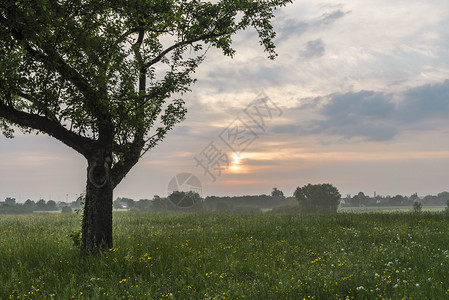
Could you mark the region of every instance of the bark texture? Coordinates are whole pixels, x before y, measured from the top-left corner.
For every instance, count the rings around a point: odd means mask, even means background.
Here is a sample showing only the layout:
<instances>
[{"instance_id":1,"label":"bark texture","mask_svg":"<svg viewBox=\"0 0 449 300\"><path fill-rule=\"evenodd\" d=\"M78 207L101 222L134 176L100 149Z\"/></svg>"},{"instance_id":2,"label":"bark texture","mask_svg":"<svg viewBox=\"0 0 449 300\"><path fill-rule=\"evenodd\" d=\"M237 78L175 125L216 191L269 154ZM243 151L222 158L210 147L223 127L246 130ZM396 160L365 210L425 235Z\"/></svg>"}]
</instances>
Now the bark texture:
<instances>
[{"instance_id":1,"label":"bark texture","mask_svg":"<svg viewBox=\"0 0 449 300\"><path fill-rule=\"evenodd\" d=\"M99 250L112 248L113 244L112 231L112 214L113 192L113 186L110 175L111 165L111 154L106 151L100 151L97 155L88 160L87 176L86 197L84 207L84 211L82 229L82 250L85 255L97 253Z\"/></svg>"}]
</instances>

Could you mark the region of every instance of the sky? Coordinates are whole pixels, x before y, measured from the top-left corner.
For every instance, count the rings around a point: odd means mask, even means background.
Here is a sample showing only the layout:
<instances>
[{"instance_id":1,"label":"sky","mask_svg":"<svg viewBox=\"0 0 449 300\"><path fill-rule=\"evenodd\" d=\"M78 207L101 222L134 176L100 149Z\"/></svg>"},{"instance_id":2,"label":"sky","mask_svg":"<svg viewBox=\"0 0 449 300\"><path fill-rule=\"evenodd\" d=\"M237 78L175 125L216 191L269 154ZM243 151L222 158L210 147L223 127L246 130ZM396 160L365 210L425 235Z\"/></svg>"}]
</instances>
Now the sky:
<instances>
[{"instance_id":1,"label":"sky","mask_svg":"<svg viewBox=\"0 0 449 300\"><path fill-rule=\"evenodd\" d=\"M278 58L270 60L259 45L256 33L252 30L239 33L234 40L235 58L224 57L220 51L211 49L195 76L198 81L184 98L189 111L186 120L171 131L163 142L147 153L115 190L114 197L127 197L135 199L152 199L154 195L166 196L176 183L188 178L197 178L189 187L198 189L202 196L214 195L223 196L269 194L275 186L290 197L296 188L307 184L332 183L343 196L356 194L361 191L368 195L410 195L416 192L421 196L449 190L449 30L449 2L437 0L381 0L297 1L277 11L274 26L278 34L276 40ZM18 132L14 139L0 138L0 201L7 197L15 197L20 203L28 199L39 200L73 201L85 188L87 164L81 156L61 143L44 135L23 135Z\"/></svg>"}]
</instances>

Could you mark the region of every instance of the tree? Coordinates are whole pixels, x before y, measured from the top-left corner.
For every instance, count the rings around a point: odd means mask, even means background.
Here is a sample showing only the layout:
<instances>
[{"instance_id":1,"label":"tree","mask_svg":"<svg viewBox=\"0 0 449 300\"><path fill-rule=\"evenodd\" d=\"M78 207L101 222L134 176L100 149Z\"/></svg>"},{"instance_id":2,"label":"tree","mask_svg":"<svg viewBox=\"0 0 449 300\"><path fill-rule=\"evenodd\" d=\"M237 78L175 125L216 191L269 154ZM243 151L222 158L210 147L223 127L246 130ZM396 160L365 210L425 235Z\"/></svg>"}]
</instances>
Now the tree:
<instances>
[{"instance_id":1,"label":"tree","mask_svg":"<svg viewBox=\"0 0 449 300\"><path fill-rule=\"evenodd\" d=\"M303 188L298 187L294 193L295 197L299 203L300 208L302 212L311 213L311 212L322 213L334 213L337 211L341 196L337 188L330 184L317 184L315 185L309 184L302 187Z\"/></svg>"},{"instance_id":2,"label":"tree","mask_svg":"<svg viewBox=\"0 0 449 300\"><path fill-rule=\"evenodd\" d=\"M351 204L354 206L361 206L366 205L367 202L369 198L362 192L357 193L359 194L353 196L351 200Z\"/></svg>"},{"instance_id":3,"label":"tree","mask_svg":"<svg viewBox=\"0 0 449 300\"><path fill-rule=\"evenodd\" d=\"M172 205L175 209L190 210L201 210L203 207L203 200L199 194L195 192L191 191L186 192L182 191L173 191L168 197L169 200Z\"/></svg>"},{"instance_id":4,"label":"tree","mask_svg":"<svg viewBox=\"0 0 449 300\"><path fill-rule=\"evenodd\" d=\"M156 195L153 197L152 204L152 210L157 211L164 211L168 209L168 199L166 198L161 198L160 196Z\"/></svg>"},{"instance_id":5,"label":"tree","mask_svg":"<svg viewBox=\"0 0 449 300\"><path fill-rule=\"evenodd\" d=\"M449 192L445 191L443 192L442 192L437 195L438 201L438 205L445 205L446 203L449 199Z\"/></svg>"},{"instance_id":6,"label":"tree","mask_svg":"<svg viewBox=\"0 0 449 300\"><path fill-rule=\"evenodd\" d=\"M147 199L141 199L137 201L134 206L136 210L137 209L143 211L149 210L151 206L151 200Z\"/></svg>"},{"instance_id":7,"label":"tree","mask_svg":"<svg viewBox=\"0 0 449 300\"><path fill-rule=\"evenodd\" d=\"M47 210L51 211L56 210L57 210L56 202L53 200L49 200L47 203Z\"/></svg>"},{"instance_id":8,"label":"tree","mask_svg":"<svg viewBox=\"0 0 449 300\"><path fill-rule=\"evenodd\" d=\"M135 206L135 201L133 199L127 198L126 197L127 208L130 209Z\"/></svg>"},{"instance_id":9,"label":"tree","mask_svg":"<svg viewBox=\"0 0 449 300\"><path fill-rule=\"evenodd\" d=\"M40 199L36 204L36 210L40 211L44 211L47 210L47 205L45 201L46 200Z\"/></svg>"},{"instance_id":10,"label":"tree","mask_svg":"<svg viewBox=\"0 0 449 300\"><path fill-rule=\"evenodd\" d=\"M35 202L33 200L29 199L27 199L24 204L24 206L30 209L33 209L35 206Z\"/></svg>"},{"instance_id":11,"label":"tree","mask_svg":"<svg viewBox=\"0 0 449 300\"><path fill-rule=\"evenodd\" d=\"M61 213L64 214L71 214L72 212L72 210L70 206L66 206L62 207Z\"/></svg>"},{"instance_id":12,"label":"tree","mask_svg":"<svg viewBox=\"0 0 449 300\"><path fill-rule=\"evenodd\" d=\"M7 204L13 206L16 204L16 200L15 198L7 197L5 200L5 204Z\"/></svg>"},{"instance_id":13,"label":"tree","mask_svg":"<svg viewBox=\"0 0 449 300\"><path fill-rule=\"evenodd\" d=\"M389 202L389 204L393 206L397 206L401 205L405 203L406 199L404 196L400 195L395 195L397 196L392 197Z\"/></svg>"},{"instance_id":14,"label":"tree","mask_svg":"<svg viewBox=\"0 0 449 300\"><path fill-rule=\"evenodd\" d=\"M119 198L117 198L117 199L113 201L113 208L116 209L123 209L123 207Z\"/></svg>"},{"instance_id":15,"label":"tree","mask_svg":"<svg viewBox=\"0 0 449 300\"><path fill-rule=\"evenodd\" d=\"M284 199L285 198L284 193L280 190L279 190L275 187L271 193L271 195L272 197Z\"/></svg>"},{"instance_id":16,"label":"tree","mask_svg":"<svg viewBox=\"0 0 449 300\"><path fill-rule=\"evenodd\" d=\"M84 194L81 194L75 201L70 204L71 208L75 210L79 210L83 208L85 196Z\"/></svg>"},{"instance_id":17,"label":"tree","mask_svg":"<svg viewBox=\"0 0 449 300\"><path fill-rule=\"evenodd\" d=\"M194 81L192 75L203 60L208 46L221 49L224 55L233 56L235 52L231 45L233 34L249 27L255 28L269 57L274 58L274 32L271 22L274 9L287 4L293 0L223 0L211 2L195 0L126 0L110 1L98 0L86 1L64 0L4 0L0 9L0 129L6 137L12 137L15 125L27 132L34 130L52 136L81 154L87 160L87 179L82 231L82 251L87 254L112 247L112 210L113 190L146 152L160 142L177 123L183 120L186 112L183 100L179 99Z\"/></svg>"}]
</instances>

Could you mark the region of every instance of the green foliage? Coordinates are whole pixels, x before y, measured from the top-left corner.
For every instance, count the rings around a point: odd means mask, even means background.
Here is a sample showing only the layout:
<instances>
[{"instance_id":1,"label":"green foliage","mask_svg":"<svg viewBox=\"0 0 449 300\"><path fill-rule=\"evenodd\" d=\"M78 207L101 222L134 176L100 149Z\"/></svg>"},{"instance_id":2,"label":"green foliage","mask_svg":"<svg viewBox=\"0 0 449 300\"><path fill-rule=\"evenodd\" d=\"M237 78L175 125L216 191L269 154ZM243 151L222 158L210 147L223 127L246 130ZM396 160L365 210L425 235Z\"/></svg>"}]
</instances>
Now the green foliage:
<instances>
[{"instance_id":1,"label":"green foliage","mask_svg":"<svg viewBox=\"0 0 449 300\"><path fill-rule=\"evenodd\" d=\"M69 236L72 241L74 246L79 249L81 245L82 233L82 229L80 228L81 229L74 230L73 229L69 235Z\"/></svg>"},{"instance_id":2,"label":"green foliage","mask_svg":"<svg viewBox=\"0 0 449 300\"><path fill-rule=\"evenodd\" d=\"M0 217L0 282L0 299L114 299L161 299L165 298L186 299L373 299L446 299L448 290L449 220L445 214L349 214L317 215L278 215L268 214L246 215L166 213L159 214L139 213L117 213L114 219L116 246L94 258L82 258L67 233L79 227L79 218L74 214L7 216Z\"/></svg>"},{"instance_id":3,"label":"green foliage","mask_svg":"<svg viewBox=\"0 0 449 300\"><path fill-rule=\"evenodd\" d=\"M7 197L5 200L5 204L12 206L14 206L16 204L16 200L15 198Z\"/></svg>"},{"instance_id":4,"label":"green foliage","mask_svg":"<svg viewBox=\"0 0 449 300\"><path fill-rule=\"evenodd\" d=\"M52 211L57 210L56 202L52 200L48 200L50 201L47 201L46 206L47 206L47 210Z\"/></svg>"},{"instance_id":5,"label":"green foliage","mask_svg":"<svg viewBox=\"0 0 449 300\"><path fill-rule=\"evenodd\" d=\"M116 209L123 209L123 206L122 205L119 201L115 200L113 202L113 208Z\"/></svg>"},{"instance_id":6,"label":"green foliage","mask_svg":"<svg viewBox=\"0 0 449 300\"><path fill-rule=\"evenodd\" d=\"M72 212L72 211L71 207L67 206L63 206L65 207L62 207L61 212L63 214L71 214Z\"/></svg>"},{"instance_id":7,"label":"green foliage","mask_svg":"<svg viewBox=\"0 0 449 300\"><path fill-rule=\"evenodd\" d=\"M84 206L86 199L86 193L84 192L80 194L80 195L75 202L75 210L74 210L76 214L82 214L84 207Z\"/></svg>"},{"instance_id":8,"label":"green foliage","mask_svg":"<svg viewBox=\"0 0 449 300\"><path fill-rule=\"evenodd\" d=\"M193 210L200 211L203 209L203 205L204 201L198 193L191 191L186 192L182 191L173 191L168 197L169 200L173 209L189 210Z\"/></svg>"},{"instance_id":9,"label":"green foliage","mask_svg":"<svg viewBox=\"0 0 449 300\"><path fill-rule=\"evenodd\" d=\"M152 201L148 199L141 199L135 203L134 209L136 209L142 211L147 211L151 210L152 206Z\"/></svg>"},{"instance_id":10,"label":"green foliage","mask_svg":"<svg viewBox=\"0 0 449 300\"><path fill-rule=\"evenodd\" d=\"M167 198L163 198L157 195L155 195L152 201L152 209L157 212L166 211L169 209L169 202Z\"/></svg>"},{"instance_id":11,"label":"green foliage","mask_svg":"<svg viewBox=\"0 0 449 300\"><path fill-rule=\"evenodd\" d=\"M46 211L47 209L46 201L42 199L40 199L40 200L36 202L36 210L39 211Z\"/></svg>"},{"instance_id":12,"label":"green foliage","mask_svg":"<svg viewBox=\"0 0 449 300\"><path fill-rule=\"evenodd\" d=\"M33 200L29 199L27 199L24 204L24 206L31 208L29 209L34 209L34 208L36 204Z\"/></svg>"},{"instance_id":13,"label":"green foliage","mask_svg":"<svg viewBox=\"0 0 449 300\"><path fill-rule=\"evenodd\" d=\"M0 214L27 214L32 213L32 208L24 205L18 204L10 205L12 204L2 204L4 205L0 205Z\"/></svg>"},{"instance_id":14,"label":"green foliage","mask_svg":"<svg viewBox=\"0 0 449 300\"><path fill-rule=\"evenodd\" d=\"M284 199L285 197L283 192L275 187L271 193L271 196L277 198Z\"/></svg>"},{"instance_id":15,"label":"green foliage","mask_svg":"<svg viewBox=\"0 0 449 300\"><path fill-rule=\"evenodd\" d=\"M337 211L341 196L337 188L330 184L317 184L315 185L309 184L301 188L299 187L295 190L294 195L299 203L300 208L302 212L307 213L336 213Z\"/></svg>"}]
</instances>

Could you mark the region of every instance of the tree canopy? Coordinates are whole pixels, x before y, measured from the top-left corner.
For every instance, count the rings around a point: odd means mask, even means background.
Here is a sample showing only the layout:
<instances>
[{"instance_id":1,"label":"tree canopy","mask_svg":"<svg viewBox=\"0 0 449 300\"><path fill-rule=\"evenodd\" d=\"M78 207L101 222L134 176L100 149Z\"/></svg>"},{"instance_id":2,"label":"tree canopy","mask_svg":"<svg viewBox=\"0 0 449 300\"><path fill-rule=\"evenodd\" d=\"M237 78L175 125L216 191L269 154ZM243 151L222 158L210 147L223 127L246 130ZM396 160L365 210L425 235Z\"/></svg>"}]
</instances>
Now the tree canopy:
<instances>
[{"instance_id":1,"label":"tree canopy","mask_svg":"<svg viewBox=\"0 0 449 300\"><path fill-rule=\"evenodd\" d=\"M309 184L300 188L299 186L294 193L295 198L298 200L301 211L308 213L312 212L321 213L332 213L337 211L341 196L337 188L330 184Z\"/></svg>"}]
</instances>

